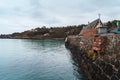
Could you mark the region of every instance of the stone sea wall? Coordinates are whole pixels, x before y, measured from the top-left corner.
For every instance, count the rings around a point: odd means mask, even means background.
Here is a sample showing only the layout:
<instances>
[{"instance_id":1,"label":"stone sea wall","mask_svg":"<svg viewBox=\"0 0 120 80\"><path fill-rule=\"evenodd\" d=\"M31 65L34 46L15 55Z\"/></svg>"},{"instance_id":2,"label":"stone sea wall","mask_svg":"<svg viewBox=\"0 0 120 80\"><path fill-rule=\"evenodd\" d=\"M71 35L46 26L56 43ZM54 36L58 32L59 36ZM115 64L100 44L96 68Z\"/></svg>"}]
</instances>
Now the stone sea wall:
<instances>
[{"instance_id":1,"label":"stone sea wall","mask_svg":"<svg viewBox=\"0 0 120 80\"><path fill-rule=\"evenodd\" d=\"M71 52L75 60L76 61L77 61L81 69L82 69L86 76L87 80L120 80L120 35L114 34L110 34L112 35L108 35L104 36L104 43L102 47L103 47L104 51L103 55L98 56L97 58L93 60L87 53L88 52L92 49L93 39L93 37L88 37L72 36L68 36L65 44L66 46Z\"/></svg>"}]
</instances>

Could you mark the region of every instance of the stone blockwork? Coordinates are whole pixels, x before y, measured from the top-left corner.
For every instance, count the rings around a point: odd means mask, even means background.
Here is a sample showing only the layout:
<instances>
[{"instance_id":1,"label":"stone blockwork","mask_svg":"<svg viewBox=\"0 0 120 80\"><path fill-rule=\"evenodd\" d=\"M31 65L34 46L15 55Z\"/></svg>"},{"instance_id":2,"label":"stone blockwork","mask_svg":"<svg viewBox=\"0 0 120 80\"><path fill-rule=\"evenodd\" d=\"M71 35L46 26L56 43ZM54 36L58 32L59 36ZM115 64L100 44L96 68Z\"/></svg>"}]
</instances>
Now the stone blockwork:
<instances>
[{"instance_id":1,"label":"stone blockwork","mask_svg":"<svg viewBox=\"0 0 120 80\"><path fill-rule=\"evenodd\" d=\"M120 80L120 35L112 34L113 35L109 35L105 36L105 40L103 46L104 44L104 55L98 57L94 60L92 59L86 54L87 52L88 51L92 49L93 37L88 37L72 36L68 36L67 39L66 44L65 42L66 47L70 50L75 60L76 61L78 62L81 68L85 74L87 78L87 80Z\"/></svg>"}]
</instances>

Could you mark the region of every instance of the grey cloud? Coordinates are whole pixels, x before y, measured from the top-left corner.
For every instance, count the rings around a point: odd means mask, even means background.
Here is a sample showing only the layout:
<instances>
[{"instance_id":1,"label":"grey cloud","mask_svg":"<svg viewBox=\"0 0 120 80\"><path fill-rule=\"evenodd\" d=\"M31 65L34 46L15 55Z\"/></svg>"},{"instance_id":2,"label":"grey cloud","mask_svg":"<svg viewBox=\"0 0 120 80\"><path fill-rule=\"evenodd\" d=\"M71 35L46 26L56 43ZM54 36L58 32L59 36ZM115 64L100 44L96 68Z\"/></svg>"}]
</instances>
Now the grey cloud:
<instances>
[{"instance_id":1,"label":"grey cloud","mask_svg":"<svg viewBox=\"0 0 120 80\"><path fill-rule=\"evenodd\" d=\"M108 0L110 1L106 0L99 0L101 1L95 0L90 1L92 2L92 5L93 3L96 7L101 8L110 8L115 7L120 5L120 0Z\"/></svg>"},{"instance_id":2,"label":"grey cloud","mask_svg":"<svg viewBox=\"0 0 120 80\"><path fill-rule=\"evenodd\" d=\"M43 9L43 8L40 3L40 0L30 0L31 8L32 6L31 11L31 16L34 18L38 18L39 17L40 18L44 16L42 11Z\"/></svg>"},{"instance_id":3,"label":"grey cloud","mask_svg":"<svg viewBox=\"0 0 120 80\"><path fill-rule=\"evenodd\" d=\"M11 30L18 29L22 29L23 30L27 28L21 27L19 27L23 25L24 26L28 24L30 27L28 28L33 28L32 26L35 25L46 25L50 26L59 25L66 25L79 24L86 23L89 21L91 21L98 17L98 13L101 13L103 17L103 20L110 20L112 19L111 15L114 18L119 18L120 8L120 0L98 0L100 1L96 0L13 0L15 1L5 0L3 1L1 0L3 5L2 7L0 4L0 17L5 20L4 25L6 28L7 30L9 26L11 29ZM12 23L5 24L5 22L8 22L8 20L12 21ZM0 22L0 27L2 24L2 22ZM8 3L10 4L8 7ZM4 30L6 29L4 28L3 28ZM13 27L15 29L12 29ZM1 21L3 21L2 19ZM12 32L14 32L13 30ZM9 25L10 24L12 25ZM18 28L15 28L16 27Z\"/></svg>"}]
</instances>

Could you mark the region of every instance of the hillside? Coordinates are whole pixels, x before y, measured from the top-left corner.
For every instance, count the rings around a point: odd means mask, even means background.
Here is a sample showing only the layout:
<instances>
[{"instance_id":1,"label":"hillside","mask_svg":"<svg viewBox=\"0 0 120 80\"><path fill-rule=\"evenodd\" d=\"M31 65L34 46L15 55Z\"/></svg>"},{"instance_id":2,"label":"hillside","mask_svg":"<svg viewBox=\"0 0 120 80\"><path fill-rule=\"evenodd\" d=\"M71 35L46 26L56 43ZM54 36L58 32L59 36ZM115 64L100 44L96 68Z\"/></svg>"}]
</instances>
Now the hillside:
<instances>
[{"instance_id":1,"label":"hillside","mask_svg":"<svg viewBox=\"0 0 120 80\"><path fill-rule=\"evenodd\" d=\"M54 27L48 28L45 26L44 25L41 29L40 27L34 29L28 30L20 33L6 34L8 35L4 34L5 35L1 34L0 37L1 38L10 38L14 39L12 38L19 39L64 39L67 37L65 36L71 35L75 35L79 34L83 27L84 26L85 26L83 23L82 25L78 25L68 26L64 27L66 26L60 27ZM109 21L103 24L105 25L109 28L107 29L112 29L117 27L117 24L115 23L119 22L120 24L120 21L119 20L115 20L113 21Z\"/></svg>"},{"instance_id":2,"label":"hillside","mask_svg":"<svg viewBox=\"0 0 120 80\"><path fill-rule=\"evenodd\" d=\"M79 33L81 30L83 26L84 25L80 25L76 26L72 26L62 27L46 28L44 25L42 28L37 27L39 28L32 29L27 31L25 31L16 36L16 38L21 38L24 39L22 38L27 39L59 39L57 38L62 39L63 39L68 35L75 35L79 34Z\"/></svg>"},{"instance_id":3,"label":"hillside","mask_svg":"<svg viewBox=\"0 0 120 80\"><path fill-rule=\"evenodd\" d=\"M74 26L59 27L54 27L48 28L45 26L44 26L41 28L38 27L38 28L33 29L29 30L19 33L15 33L7 35L1 35L0 38L8 38L23 39L65 39L66 36L71 35L75 35L79 34L79 33L84 25L77 25L79 26L74 25Z\"/></svg>"}]
</instances>

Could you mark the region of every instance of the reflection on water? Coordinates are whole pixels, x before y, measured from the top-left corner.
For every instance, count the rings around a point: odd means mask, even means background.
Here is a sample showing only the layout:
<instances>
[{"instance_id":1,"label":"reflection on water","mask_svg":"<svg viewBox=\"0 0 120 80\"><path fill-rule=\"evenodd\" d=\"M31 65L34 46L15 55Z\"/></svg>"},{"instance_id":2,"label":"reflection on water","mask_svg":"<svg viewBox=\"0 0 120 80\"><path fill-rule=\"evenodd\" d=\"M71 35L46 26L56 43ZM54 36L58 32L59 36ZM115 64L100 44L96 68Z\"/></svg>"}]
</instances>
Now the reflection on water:
<instances>
[{"instance_id":1,"label":"reflection on water","mask_svg":"<svg viewBox=\"0 0 120 80\"><path fill-rule=\"evenodd\" d=\"M19 40L21 39L14 40L16 39L12 40L6 39L7 40L2 39L1 41L0 39L0 80L84 80L83 77L83 76L80 70L77 66L77 65L71 58L69 51L67 51L64 45L64 41L54 40Z\"/></svg>"}]
</instances>

